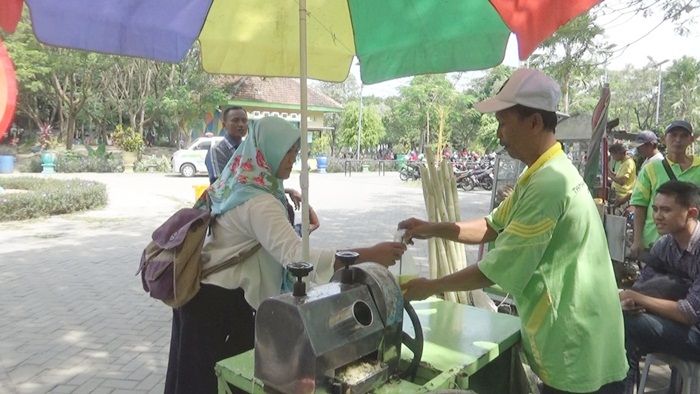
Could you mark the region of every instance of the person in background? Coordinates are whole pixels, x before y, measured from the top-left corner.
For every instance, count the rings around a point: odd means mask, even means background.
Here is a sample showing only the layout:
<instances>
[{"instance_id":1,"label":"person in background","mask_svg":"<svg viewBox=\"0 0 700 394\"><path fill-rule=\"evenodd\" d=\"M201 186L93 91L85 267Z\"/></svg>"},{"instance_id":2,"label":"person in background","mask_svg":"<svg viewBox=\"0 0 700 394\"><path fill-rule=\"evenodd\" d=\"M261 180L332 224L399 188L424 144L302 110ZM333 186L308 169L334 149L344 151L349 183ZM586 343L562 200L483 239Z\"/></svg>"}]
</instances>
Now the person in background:
<instances>
[{"instance_id":1,"label":"person in background","mask_svg":"<svg viewBox=\"0 0 700 394\"><path fill-rule=\"evenodd\" d=\"M264 299L280 294L285 265L302 260L302 242L289 222L285 207L283 181L289 177L300 146L298 130L282 118L268 117L257 121L250 135L236 151L219 178L211 187L212 211L216 216L202 251L203 270L241 254L249 254L258 243L262 246L241 263L212 274L205 279L197 295L181 308L173 309L172 333L165 387L165 394L217 393L217 381L214 368L216 362L253 348L254 336L255 310ZM336 269L342 268L342 264L334 258L337 248L327 249L311 249L308 261L315 266L308 278L310 285L327 283ZM371 261L389 267L406 251L402 242L383 242L373 246L353 249L360 254L357 263ZM285 335L285 327L278 327L279 335Z\"/></svg>"},{"instance_id":2,"label":"person in background","mask_svg":"<svg viewBox=\"0 0 700 394\"><path fill-rule=\"evenodd\" d=\"M700 208L700 189L692 183L677 181L668 181L657 189L652 206L653 217L658 233L662 235L654 244L648 256L644 258L647 262L632 290L624 290L619 295L622 306L626 312L624 318L627 355L630 367L626 381L628 393L632 393L634 384L638 379L640 358L646 354L660 352L700 363L700 227L698 223L698 212Z\"/></svg>"},{"instance_id":3,"label":"person in background","mask_svg":"<svg viewBox=\"0 0 700 394\"><path fill-rule=\"evenodd\" d=\"M409 152L408 157L408 161L418 161L418 159L419 159L417 150L414 148Z\"/></svg>"},{"instance_id":4,"label":"person in background","mask_svg":"<svg viewBox=\"0 0 700 394\"><path fill-rule=\"evenodd\" d=\"M438 237L468 244L477 244L495 241L495 245L480 262L450 275L432 280L420 278L402 285L406 299L415 300L450 291L467 291L497 284L514 297L520 317L522 345L531 368L544 382L544 394L574 392L621 393L627 370L624 349L624 332L621 308L603 226L594 201L578 171L565 155L555 137L556 109L561 95L559 84L538 70L520 69L515 71L495 96L476 104L474 108L483 113L494 112L498 122L497 137L510 155L528 166L515 185L511 194L486 217L454 223L433 223L414 218L401 221L397 227L406 229L406 240Z\"/></svg>"},{"instance_id":5,"label":"person in background","mask_svg":"<svg viewBox=\"0 0 700 394\"><path fill-rule=\"evenodd\" d=\"M653 160L662 160L664 157L658 148L658 137L651 131L646 130L640 132L637 136L632 146L636 148L638 153L645 159L640 166L640 170L649 162Z\"/></svg>"},{"instance_id":6,"label":"person in background","mask_svg":"<svg viewBox=\"0 0 700 394\"><path fill-rule=\"evenodd\" d=\"M678 120L673 122L666 128L664 138L666 146L666 159L650 161L642 167L633 191L630 203L634 208L634 238L629 257L635 258L640 256L642 252L650 247L660 236L650 214L656 191L663 183L675 179L700 185L700 158L691 156L687 154L688 147L692 144L695 138L692 125L686 121Z\"/></svg>"},{"instance_id":7,"label":"person in background","mask_svg":"<svg viewBox=\"0 0 700 394\"><path fill-rule=\"evenodd\" d=\"M213 184L223 171L227 163L248 132L248 122L247 113L241 106L233 106L225 109L223 113L224 139L217 144L211 146L205 158L205 164L207 168L209 176L210 184Z\"/></svg>"},{"instance_id":8,"label":"person in background","mask_svg":"<svg viewBox=\"0 0 700 394\"><path fill-rule=\"evenodd\" d=\"M612 183L612 190L614 193L614 200L613 207L617 208L629 201L636 179L636 165L632 157L629 156L624 146L619 143L609 146L609 151L615 164L608 169L608 176Z\"/></svg>"}]
</instances>

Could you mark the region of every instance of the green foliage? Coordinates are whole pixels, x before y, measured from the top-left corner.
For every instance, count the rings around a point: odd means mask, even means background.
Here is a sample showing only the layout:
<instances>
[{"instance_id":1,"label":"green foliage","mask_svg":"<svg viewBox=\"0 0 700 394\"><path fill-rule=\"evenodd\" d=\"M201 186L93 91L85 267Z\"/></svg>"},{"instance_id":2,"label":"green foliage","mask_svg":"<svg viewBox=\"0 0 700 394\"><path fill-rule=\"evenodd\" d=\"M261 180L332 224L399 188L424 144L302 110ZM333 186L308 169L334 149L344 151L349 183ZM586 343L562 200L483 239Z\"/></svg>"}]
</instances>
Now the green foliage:
<instances>
[{"instance_id":1,"label":"green foliage","mask_svg":"<svg viewBox=\"0 0 700 394\"><path fill-rule=\"evenodd\" d=\"M0 222L4 221L21 220L45 216L76 212L105 206L107 202L107 193L105 185L97 182L80 180L63 180L28 177L9 177L0 179L0 186L6 189L19 189L27 192L6 193L0 194Z\"/></svg>"},{"instance_id":2,"label":"green foliage","mask_svg":"<svg viewBox=\"0 0 700 394\"><path fill-rule=\"evenodd\" d=\"M134 172L171 172L171 164L170 159L163 155L159 156L153 155L146 155L141 157L141 159L135 163L134 168Z\"/></svg>"},{"instance_id":3,"label":"green foliage","mask_svg":"<svg viewBox=\"0 0 700 394\"><path fill-rule=\"evenodd\" d=\"M581 92L582 88L589 82L597 67L603 65L610 56L614 47L602 41L604 31L596 22L595 17L587 12L572 20L560 28L549 38L540 45L540 51L531 56L531 62L534 67L542 69L560 83L562 92L562 101L559 108L564 112L574 114L578 98L575 93ZM583 108L584 112L590 108Z\"/></svg>"},{"instance_id":4,"label":"green foliage","mask_svg":"<svg viewBox=\"0 0 700 394\"><path fill-rule=\"evenodd\" d=\"M360 142L362 149L373 149L380 143L385 134L385 129L378 111L375 106L363 106L362 121L362 132ZM340 127L340 145L355 150L357 149L359 124L359 102L351 102L345 106Z\"/></svg>"},{"instance_id":5,"label":"green foliage","mask_svg":"<svg viewBox=\"0 0 700 394\"><path fill-rule=\"evenodd\" d=\"M94 154L85 156L72 151L66 151L60 153L57 158L55 170L60 173L96 172L102 173L123 172L123 164L121 158L108 153L101 157Z\"/></svg>"},{"instance_id":6,"label":"green foliage","mask_svg":"<svg viewBox=\"0 0 700 394\"><path fill-rule=\"evenodd\" d=\"M316 155L330 155L331 153L332 138L332 134L328 132L321 132L319 136L314 138L311 145L311 149L310 153L315 156Z\"/></svg>"},{"instance_id":7,"label":"green foliage","mask_svg":"<svg viewBox=\"0 0 700 394\"><path fill-rule=\"evenodd\" d=\"M663 82L665 87L662 86L662 100L664 104L664 116L660 118L661 128L675 119L684 119L691 122L696 128L700 123L700 61L686 56L678 60L674 61L667 71Z\"/></svg>"},{"instance_id":8,"label":"green foliage","mask_svg":"<svg viewBox=\"0 0 700 394\"><path fill-rule=\"evenodd\" d=\"M84 145L88 153L88 157L103 158L104 158L108 159L112 157L112 153L106 151L106 144L102 143L100 143L97 148L94 148L89 145L88 144Z\"/></svg>"},{"instance_id":9,"label":"green foliage","mask_svg":"<svg viewBox=\"0 0 700 394\"><path fill-rule=\"evenodd\" d=\"M140 133L135 132L132 127L125 127L119 123L115 129L113 135L114 143L124 151L129 152L139 153L143 150L144 144L144 140Z\"/></svg>"},{"instance_id":10,"label":"green foliage","mask_svg":"<svg viewBox=\"0 0 700 394\"><path fill-rule=\"evenodd\" d=\"M612 98L610 102L608 119L620 118L619 128L623 130L635 131L656 129L655 116L656 97L654 93L657 82L657 74L655 69L651 67L638 69L628 65L623 71L610 71L608 77Z\"/></svg>"}]
</instances>

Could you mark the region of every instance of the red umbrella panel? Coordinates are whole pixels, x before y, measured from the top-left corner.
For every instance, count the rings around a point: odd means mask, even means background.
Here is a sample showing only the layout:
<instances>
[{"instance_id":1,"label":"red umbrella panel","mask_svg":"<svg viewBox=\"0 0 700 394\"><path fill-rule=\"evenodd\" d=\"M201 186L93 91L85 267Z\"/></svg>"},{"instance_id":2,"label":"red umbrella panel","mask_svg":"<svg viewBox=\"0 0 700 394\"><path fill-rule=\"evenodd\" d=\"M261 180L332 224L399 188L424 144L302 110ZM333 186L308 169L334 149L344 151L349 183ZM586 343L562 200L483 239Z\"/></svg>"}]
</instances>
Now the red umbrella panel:
<instances>
[{"instance_id":1,"label":"red umbrella panel","mask_svg":"<svg viewBox=\"0 0 700 394\"><path fill-rule=\"evenodd\" d=\"M23 0L2 0L0 3L0 29L13 34L20 19L24 2Z\"/></svg>"},{"instance_id":2,"label":"red umbrella panel","mask_svg":"<svg viewBox=\"0 0 700 394\"><path fill-rule=\"evenodd\" d=\"M14 66L8 53L2 41L0 39L0 141L3 140L14 117L18 95L16 76Z\"/></svg>"}]
</instances>

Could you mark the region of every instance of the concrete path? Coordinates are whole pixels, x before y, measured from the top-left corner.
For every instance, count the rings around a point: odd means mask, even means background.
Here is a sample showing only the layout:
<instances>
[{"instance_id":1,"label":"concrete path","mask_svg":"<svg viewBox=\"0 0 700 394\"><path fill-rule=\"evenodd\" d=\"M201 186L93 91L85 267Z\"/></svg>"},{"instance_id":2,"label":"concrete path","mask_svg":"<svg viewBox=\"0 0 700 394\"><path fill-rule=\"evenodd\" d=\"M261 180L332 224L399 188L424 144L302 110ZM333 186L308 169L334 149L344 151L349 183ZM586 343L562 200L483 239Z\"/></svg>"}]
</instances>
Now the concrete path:
<instances>
[{"instance_id":1,"label":"concrete path","mask_svg":"<svg viewBox=\"0 0 700 394\"><path fill-rule=\"evenodd\" d=\"M0 393L162 393L167 360L171 317L170 309L145 295L135 274L141 252L153 230L175 210L193 204L193 185L207 183L205 176L189 179L158 174L55 174L56 178L81 178L102 181L108 186L109 204L105 209L48 218L0 223ZM310 179L312 204L320 216L321 226L311 237L312 246L338 248L367 245L392 239L398 221L412 215L425 217L420 183L408 184L400 181L397 172L384 175L354 173L350 178L340 174L311 174ZM461 194L463 214L482 215L486 212L490 194L482 191ZM427 247L424 241L412 249L418 262L424 264ZM298 189L298 179L294 175L287 184Z\"/></svg>"},{"instance_id":2,"label":"concrete path","mask_svg":"<svg viewBox=\"0 0 700 394\"><path fill-rule=\"evenodd\" d=\"M55 174L56 178L80 178L100 181L108 186L109 204L105 209L28 221L0 223L0 373L0 393L162 393L167 360L171 318L171 309L145 295L135 274L141 253L153 230L178 208L191 205L194 199L193 185L207 183L205 176L191 179L159 174ZM420 183L401 183L396 172L384 175L353 173L350 178L340 174L310 174L310 200L320 217L322 227L311 235L311 246L340 248L367 245L392 239L398 221L411 216L426 217ZM488 210L490 192L477 191L459 194L462 218L484 215ZM419 242L409 250L426 274L427 242ZM655 368L651 385L668 376L667 370ZM477 248L468 248L469 262L475 261ZM294 175L286 185L298 188L298 179Z\"/></svg>"}]
</instances>

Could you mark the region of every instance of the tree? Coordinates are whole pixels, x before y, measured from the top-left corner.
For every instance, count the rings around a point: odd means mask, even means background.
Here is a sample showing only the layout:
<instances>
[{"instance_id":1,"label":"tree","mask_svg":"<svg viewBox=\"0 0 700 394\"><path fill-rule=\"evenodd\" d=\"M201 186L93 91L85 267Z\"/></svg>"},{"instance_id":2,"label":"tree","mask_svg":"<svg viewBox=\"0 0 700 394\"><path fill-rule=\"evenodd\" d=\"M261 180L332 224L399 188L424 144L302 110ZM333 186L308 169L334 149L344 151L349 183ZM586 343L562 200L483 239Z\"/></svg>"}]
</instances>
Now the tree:
<instances>
[{"instance_id":1,"label":"tree","mask_svg":"<svg viewBox=\"0 0 700 394\"><path fill-rule=\"evenodd\" d=\"M104 63L104 55L63 49L47 48L54 55L50 56L51 78L52 86L58 97L61 120L61 133L65 139L66 150L72 149L73 141L76 136L76 122L89 97L95 93Z\"/></svg>"},{"instance_id":2,"label":"tree","mask_svg":"<svg viewBox=\"0 0 700 394\"><path fill-rule=\"evenodd\" d=\"M600 41L604 30L596 24L595 19L592 14L586 13L574 19L559 29L548 39L543 42L539 47L541 51L531 56L531 61L533 65L544 70L551 76L561 83L563 111L569 114L577 101L577 96L571 93L581 89L575 89L576 84L584 84L594 77L596 68L604 63L610 57L613 46Z\"/></svg>"},{"instance_id":3,"label":"tree","mask_svg":"<svg viewBox=\"0 0 700 394\"><path fill-rule=\"evenodd\" d=\"M444 74L422 75L414 77L409 85L400 88L400 97L386 101L388 108L384 121L388 131L388 141L398 145L400 149L407 149L417 146L422 151L427 144L435 144L439 141L449 141L452 130L447 126L443 131L443 136L439 134L439 125L441 121L447 121L452 112L452 106L457 93L454 87Z\"/></svg>"},{"instance_id":4,"label":"tree","mask_svg":"<svg viewBox=\"0 0 700 394\"><path fill-rule=\"evenodd\" d=\"M700 61L686 56L678 60L674 61L667 71L663 79L662 99L664 103L664 115L662 124L666 124L675 119L684 119L695 125L700 124Z\"/></svg>"},{"instance_id":5,"label":"tree","mask_svg":"<svg viewBox=\"0 0 700 394\"><path fill-rule=\"evenodd\" d=\"M350 73L345 81L341 83L323 82L316 82L312 85L326 95L338 102L339 104L344 105L351 101L359 98L361 93L360 85L354 75ZM324 114L324 124L331 128L329 139L328 143L331 155L334 154L337 142L337 137L341 121L341 113L337 113L333 112ZM324 145L327 138L324 133Z\"/></svg>"},{"instance_id":6,"label":"tree","mask_svg":"<svg viewBox=\"0 0 700 394\"><path fill-rule=\"evenodd\" d=\"M651 130L655 128L655 109L656 101L654 91L657 84L657 77L656 70L650 66L638 69L629 65L622 71L610 71L608 77L611 93L608 119L619 118L620 122L619 127L624 130Z\"/></svg>"},{"instance_id":7,"label":"tree","mask_svg":"<svg viewBox=\"0 0 700 394\"><path fill-rule=\"evenodd\" d=\"M360 141L360 146L362 150L373 149L378 146L385 134L385 129L380 115L375 106L370 105L363 106L362 119L362 129ZM340 126L339 135L340 145L355 150L358 144L359 118L359 103L354 101L347 104L344 109Z\"/></svg>"},{"instance_id":8,"label":"tree","mask_svg":"<svg viewBox=\"0 0 700 394\"><path fill-rule=\"evenodd\" d=\"M669 22L674 24L677 32L681 34L687 34L689 30L688 26L695 23L696 12L700 7L700 0L626 0L621 12L632 12L646 16L662 14L663 18L662 22Z\"/></svg>"},{"instance_id":9,"label":"tree","mask_svg":"<svg viewBox=\"0 0 700 394\"><path fill-rule=\"evenodd\" d=\"M38 129L43 123L51 123L56 113L52 103L58 100L51 88L49 58L48 54L34 37L28 17L24 16L18 25L14 34L3 38L15 66L19 89L18 106L18 112L30 118Z\"/></svg>"}]
</instances>

